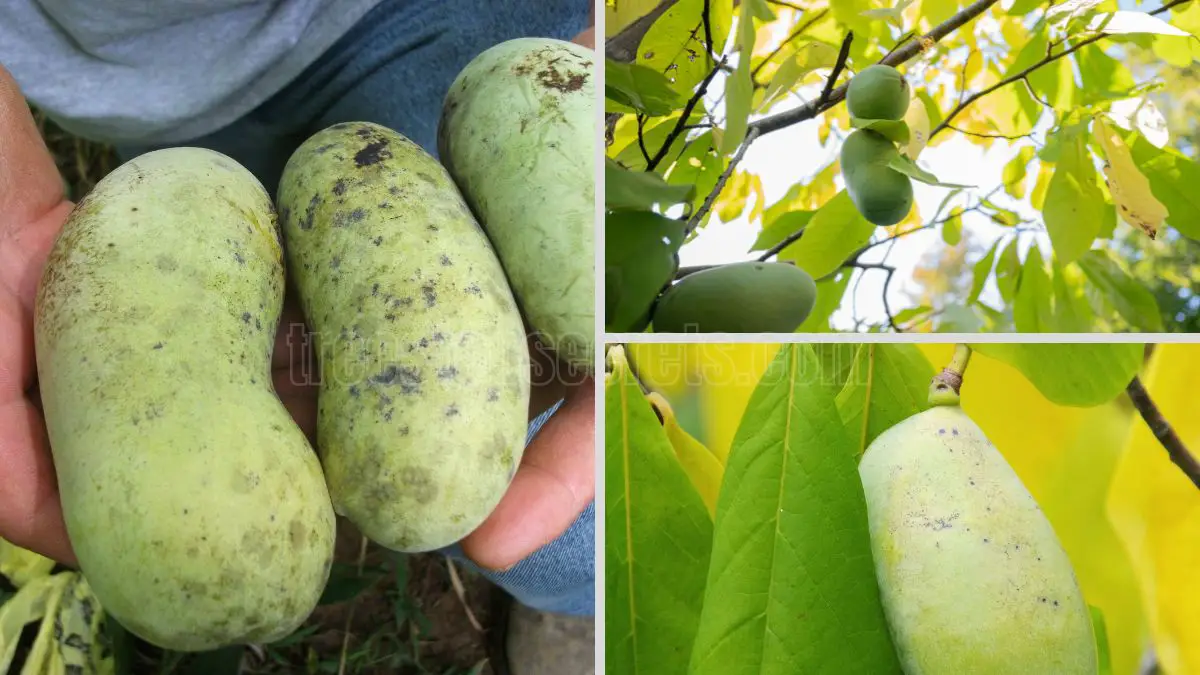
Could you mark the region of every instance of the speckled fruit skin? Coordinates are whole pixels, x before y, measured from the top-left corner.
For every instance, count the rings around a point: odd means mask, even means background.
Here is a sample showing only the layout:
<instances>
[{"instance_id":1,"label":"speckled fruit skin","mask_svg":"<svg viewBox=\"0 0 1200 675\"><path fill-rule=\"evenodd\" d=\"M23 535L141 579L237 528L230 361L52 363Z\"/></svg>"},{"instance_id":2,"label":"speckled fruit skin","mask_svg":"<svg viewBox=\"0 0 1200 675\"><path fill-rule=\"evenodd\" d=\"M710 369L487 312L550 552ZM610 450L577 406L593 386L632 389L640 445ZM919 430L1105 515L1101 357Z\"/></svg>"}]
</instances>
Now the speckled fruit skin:
<instances>
[{"instance_id":1,"label":"speckled fruit skin","mask_svg":"<svg viewBox=\"0 0 1200 675\"><path fill-rule=\"evenodd\" d=\"M903 119L909 105L911 95L909 86L904 78L896 69L886 65L876 64L868 67L853 77L848 85L846 98L848 111L852 116L861 119L897 121Z\"/></svg>"},{"instance_id":2,"label":"speckled fruit skin","mask_svg":"<svg viewBox=\"0 0 1200 675\"><path fill-rule=\"evenodd\" d=\"M842 168L848 193L857 210L871 223L880 226L889 226L898 223L908 215L913 205L913 191L910 177L887 166L889 158L897 153L894 144L885 137L871 130L856 130L849 135L843 143L840 154Z\"/></svg>"},{"instance_id":3,"label":"speckled fruit skin","mask_svg":"<svg viewBox=\"0 0 1200 675\"><path fill-rule=\"evenodd\" d=\"M523 38L502 43L480 54L458 75L445 100L439 130L439 157L449 170L495 246L526 318L544 343L575 368L589 372L594 366L595 303L594 254L595 191L594 180L596 125L592 51L570 43L547 39Z\"/></svg>"},{"instance_id":4,"label":"speckled fruit skin","mask_svg":"<svg viewBox=\"0 0 1200 675\"><path fill-rule=\"evenodd\" d=\"M281 181L279 199L289 263L315 342L321 373L318 415L318 445L334 506L373 540L388 548L411 552L433 550L458 541L488 517L506 489L523 452L530 384L529 354L521 319L496 255L444 169L428 154L397 132L366 122L335 125L309 138L290 158Z\"/></svg>"},{"instance_id":5,"label":"speckled fruit skin","mask_svg":"<svg viewBox=\"0 0 1200 675\"><path fill-rule=\"evenodd\" d=\"M719 332L742 333L773 332L794 332L808 316L815 302L816 294L815 282L807 272L793 265L782 263L746 262L726 265L690 274L673 285L660 297L653 314L654 333L698 333Z\"/></svg>"},{"instance_id":6,"label":"speckled fruit skin","mask_svg":"<svg viewBox=\"0 0 1200 675\"><path fill-rule=\"evenodd\" d=\"M958 406L941 406L916 414L880 435L868 448L859 466L867 502L872 547L884 608L901 662L908 675L1019 675L1038 673L1061 675L1095 675L1098 667L1089 615L1069 561L1052 528L1020 480L983 433Z\"/></svg>"},{"instance_id":7,"label":"speckled fruit skin","mask_svg":"<svg viewBox=\"0 0 1200 675\"><path fill-rule=\"evenodd\" d=\"M270 361L284 292L284 270L274 211L266 192L249 172L225 156L203 149L177 148L144 154L113 171L76 207L52 249L36 301L35 339L40 388L69 535L82 569L104 608L130 630L158 646L178 650L205 650L231 644L269 642L287 636L312 612L327 580L333 553L334 516L317 457L273 391Z\"/></svg>"}]
</instances>

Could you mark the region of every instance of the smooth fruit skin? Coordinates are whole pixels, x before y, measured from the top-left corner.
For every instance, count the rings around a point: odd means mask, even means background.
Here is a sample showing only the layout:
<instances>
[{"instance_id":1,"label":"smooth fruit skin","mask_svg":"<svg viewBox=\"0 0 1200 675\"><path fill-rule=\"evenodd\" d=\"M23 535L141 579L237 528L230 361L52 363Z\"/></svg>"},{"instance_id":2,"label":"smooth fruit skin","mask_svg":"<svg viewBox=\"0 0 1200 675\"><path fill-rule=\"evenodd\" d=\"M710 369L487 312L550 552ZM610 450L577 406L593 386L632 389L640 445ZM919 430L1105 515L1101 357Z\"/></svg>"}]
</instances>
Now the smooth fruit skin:
<instances>
[{"instance_id":1,"label":"smooth fruit skin","mask_svg":"<svg viewBox=\"0 0 1200 675\"><path fill-rule=\"evenodd\" d=\"M904 670L910 675L1022 675L1036 673L1063 675L1095 675L1098 667L1090 618L1070 563L1051 526L1009 465L976 425L956 406L938 406L909 418L880 435L868 448L859 467L866 497L873 553L885 611Z\"/></svg>"},{"instance_id":2,"label":"smooth fruit skin","mask_svg":"<svg viewBox=\"0 0 1200 675\"><path fill-rule=\"evenodd\" d=\"M439 154L496 248L519 303L530 325L559 357L579 370L589 371L594 367L595 301L595 84L593 76L594 52L577 45L552 39L522 38L500 43L477 56L458 76L447 94L439 127Z\"/></svg>"},{"instance_id":3,"label":"smooth fruit skin","mask_svg":"<svg viewBox=\"0 0 1200 675\"><path fill-rule=\"evenodd\" d=\"M793 265L782 263L746 262L725 265L688 275L670 287L660 298L653 314L653 328L655 333L727 332L732 333L793 332L804 322L816 301L816 284L808 273Z\"/></svg>"},{"instance_id":4,"label":"smooth fruit skin","mask_svg":"<svg viewBox=\"0 0 1200 675\"><path fill-rule=\"evenodd\" d=\"M318 412L318 446L335 508L371 539L390 549L413 552L437 549L459 541L489 515L505 492L524 450L530 383L529 352L520 316L497 257L445 170L427 153L399 133L378 125L358 122L335 125L310 137L290 158L281 181L279 204L289 261L303 309L313 333L321 377Z\"/></svg>"},{"instance_id":5,"label":"smooth fruit skin","mask_svg":"<svg viewBox=\"0 0 1200 675\"><path fill-rule=\"evenodd\" d=\"M911 180L908 176L889 167L887 163L897 152L893 142L871 130L856 130L847 137L841 148L841 164L849 196L857 209L871 223L881 226L892 226L904 219L911 210L914 198Z\"/></svg>"},{"instance_id":6,"label":"smooth fruit skin","mask_svg":"<svg viewBox=\"0 0 1200 675\"><path fill-rule=\"evenodd\" d=\"M846 96L848 111L852 116L860 119L897 121L903 119L910 102L910 89L905 79L896 69L886 65L875 64L856 74L849 83Z\"/></svg>"},{"instance_id":7,"label":"smooth fruit skin","mask_svg":"<svg viewBox=\"0 0 1200 675\"><path fill-rule=\"evenodd\" d=\"M232 644L270 642L287 636L311 614L325 585L333 556L334 516L317 457L272 388L271 356L284 293L284 268L274 211L267 193L250 173L226 156L203 149L177 148L144 154L113 171L75 208L51 251L36 301L35 336L40 388L69 536L83 572L105 609L135 634L161 647L178 650L206 650Z\"/></svg>"}]
</instances>

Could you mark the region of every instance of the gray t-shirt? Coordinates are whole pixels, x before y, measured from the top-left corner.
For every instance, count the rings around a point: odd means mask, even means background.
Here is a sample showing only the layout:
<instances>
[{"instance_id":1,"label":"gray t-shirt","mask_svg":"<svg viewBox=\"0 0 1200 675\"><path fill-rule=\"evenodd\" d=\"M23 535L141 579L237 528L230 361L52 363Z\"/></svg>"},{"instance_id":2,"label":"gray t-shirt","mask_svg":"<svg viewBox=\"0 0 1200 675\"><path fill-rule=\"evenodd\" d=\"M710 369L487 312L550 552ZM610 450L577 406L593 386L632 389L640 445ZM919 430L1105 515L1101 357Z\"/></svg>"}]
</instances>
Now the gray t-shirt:
<instances>
[{"instance_id":1,"label":"gray t-shirt","mask_svg":"<svg viewBox=\"0 0 1200 675\"><path fill-rule=\"evenodd\" d=\"M285 87L381 0L47 0L0 0L0 62L10 71L28 98L68 131L89 138L121 144L144 145L177 143L210 133L237 120Z\"/></svg>"}]
</instances>

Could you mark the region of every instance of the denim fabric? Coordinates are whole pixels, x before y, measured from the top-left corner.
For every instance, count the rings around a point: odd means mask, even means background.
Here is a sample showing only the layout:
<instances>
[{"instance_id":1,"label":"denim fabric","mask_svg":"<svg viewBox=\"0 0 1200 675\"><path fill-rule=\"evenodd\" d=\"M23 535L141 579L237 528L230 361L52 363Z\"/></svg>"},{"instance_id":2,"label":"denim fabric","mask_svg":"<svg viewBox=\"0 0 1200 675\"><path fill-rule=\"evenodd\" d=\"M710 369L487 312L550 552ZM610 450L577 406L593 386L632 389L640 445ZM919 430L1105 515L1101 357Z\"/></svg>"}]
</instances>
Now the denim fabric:
<instances>
[{"instance_id":1,"label":"denim fabric","mask_svg":"<svg viewBox=\"0 0 1200 675\"><path fill-rule=\"evenodd\" d=\"M280 175L292 151L311 134L337 122L368 121L382 124L401 132L436 156L436 131L443 99L457 73L476 55L494 44L513 38L532 36L571 39L587 27L592 6L590 0L550 0L496 3L485 0L451 0L431 3L408 0L384 0L290 85L241 120L210 135L185 143L228 154L252 171L272 194L276 193ZM504 573L484 571L465 561L458 546L443 551L484 575L526 605L544 611L581 615L594 614L595 504L590 504L566 533ZM530 424L527 444L558 407L558 403ZM123 160L157 147L119 147Z\"/></svg>"},{"instance_id":2,"label":"denim fabric","mask_svg":"<svg viewBox=\"0 0 1200 675\"><path fill-rule=\"evenodd\" d=\"M520 37L546 37L569 40L587 28L592 10L591 0L527 0L519 2L490 2L486 0L447 0L443 2L384 0L294 81L244 118L211 134L176 145L194 145L219 151L237 160L254 173L273 196L277 191L279 178L291 152L311 134L338 122L368 121L381 124L402 133L436 157L436 129L445 95L457 74L475 56L499 42ZM123 160L162 146L122 147L117 148Z\"/></svg>"}]
</instances>

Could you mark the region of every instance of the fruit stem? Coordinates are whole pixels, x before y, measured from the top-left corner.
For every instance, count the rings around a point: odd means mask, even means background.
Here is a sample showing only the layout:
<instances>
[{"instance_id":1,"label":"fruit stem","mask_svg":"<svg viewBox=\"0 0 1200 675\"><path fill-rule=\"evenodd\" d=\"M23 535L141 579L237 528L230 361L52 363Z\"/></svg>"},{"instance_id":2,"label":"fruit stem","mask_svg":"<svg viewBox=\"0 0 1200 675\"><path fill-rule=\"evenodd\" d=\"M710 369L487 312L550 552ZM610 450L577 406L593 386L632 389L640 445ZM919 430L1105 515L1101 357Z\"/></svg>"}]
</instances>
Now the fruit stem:
<instances>
[{"instance_id":1,"label":"fruit stem","mask_svg":"<svg viewBox=\"0 0 1200 675\"><path fill-rule=\"evenodd\" d=\"M972 352L970 347L965 344L956 344L954 354L949 364L931 380L929 395L929 405L934 406L952 406L959 405L960 399L960 390L963 382L963 378Z\"/></svg>"}]
</instances>

